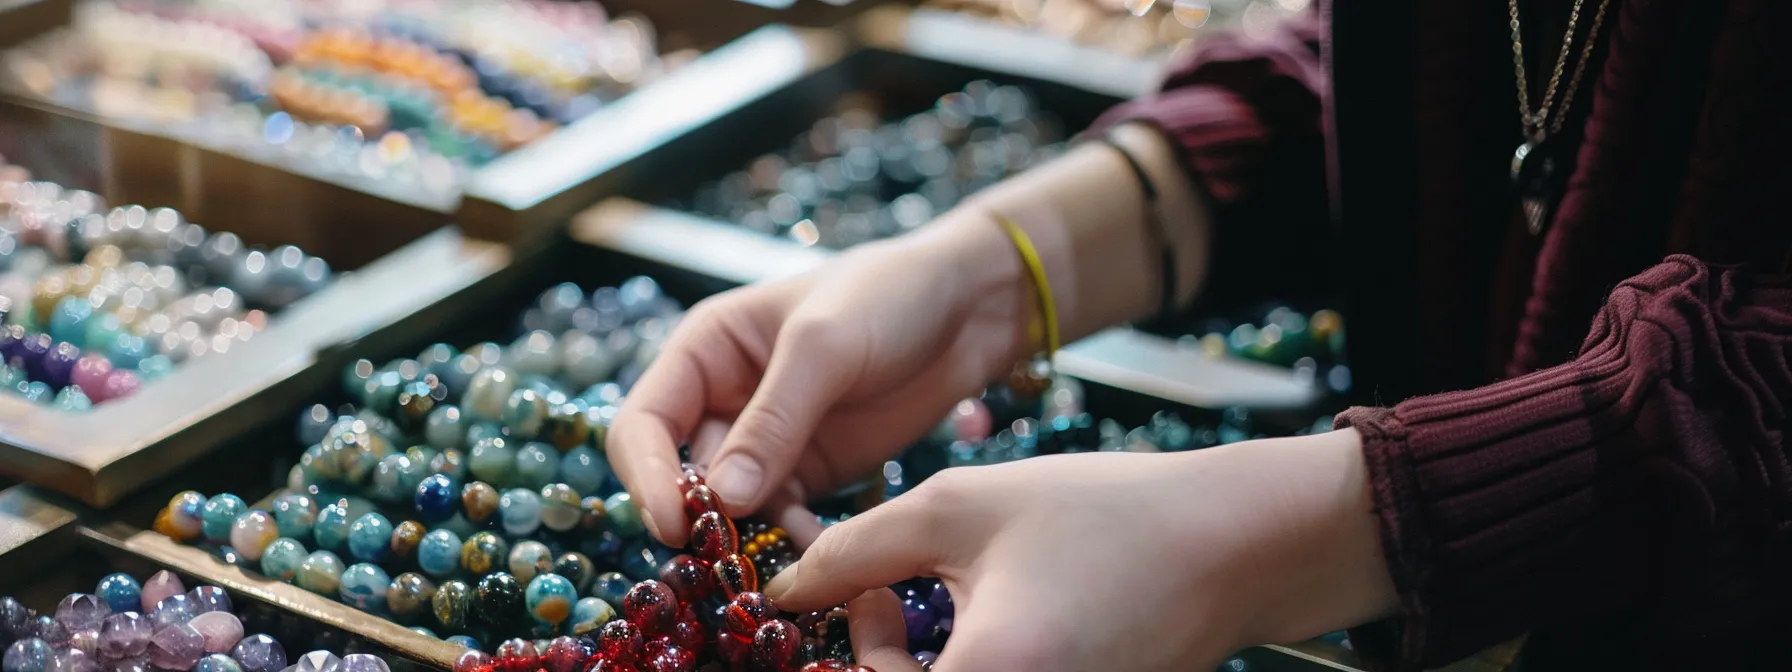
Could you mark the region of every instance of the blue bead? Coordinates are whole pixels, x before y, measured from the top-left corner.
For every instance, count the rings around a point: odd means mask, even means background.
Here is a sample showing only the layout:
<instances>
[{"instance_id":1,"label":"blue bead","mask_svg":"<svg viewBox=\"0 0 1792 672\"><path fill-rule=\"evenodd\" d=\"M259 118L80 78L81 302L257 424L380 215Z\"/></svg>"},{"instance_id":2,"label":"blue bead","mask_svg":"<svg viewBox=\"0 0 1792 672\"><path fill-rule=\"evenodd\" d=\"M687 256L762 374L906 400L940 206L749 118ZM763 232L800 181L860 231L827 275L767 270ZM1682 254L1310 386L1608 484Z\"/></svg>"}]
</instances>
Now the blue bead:
<instances>
[{"instance_id":1,"label":"blue bead","mask_svg":"<svg viewBox=\"0 0 1792 672\"><path fill-rule=\"evenodd\" d=\"M547 626L558 626L570 616L574 602L578 599L577 592L571 582L558 574L545 573L535 576L529 583L525 592L525 604L536 621Z\"/></svg>"},{"instance_id":2,"label":"blue bead","mask_svg":"<svg viewBox=\"0 0 1792 672\"><path fill-rule=\"evenodd\" d=\"M114 573L103 578L96 586L94 593L109 605L113 612L134 611L141 611L141 584L128 574Z\"/></svg>"},{"instance_id":3,"label":"blue bead","mask_svg":"<svg viewBox=\"0 0 1792 672\"><path fill-rule=\"evenodd\" d=\"M548 444L537 442L530 442L516 453L516 468L517 476L523 487L538 489L556 481L559 470L560 457L557 450Z\"/></svg>"},{"instance_id":4,"label":"blue bead","mask_svg":"<svg viewBox=\"0 0 1792 672\"><path fill-rule=\"evenodd\" d=\"M623 599L635 583L619 572L607 572L597 576L594 580L591 589L591 595L606 602L615 610L619 612L623 609Z\"/></svg>"},{"instance_id":5,"label":"blue bead","mask_svg":"<svg viewBox=\"0 0 1792 672\"><path fill-rule=\"evenodd\" d=\"M377 513L367 513L354 521L349 528L347 543L352 556L364 562L375 563L382 561L389 553L393 525L383 516Z\"/></svg>"},{"instance_id":6,"label":"blue bead","mask_svg":"<svg viewBox=\"0 0 1792 672\"><path fill-rule=\"evenodd\" d=\"M363 611L376 614L384 611L386 604L386 592L390 585L391 579L384 570L373 564L361 563L349 566L343 573L340 580L339 595L342 601Z\"/></svg>"},{"instance_id":7,"label":"blue bead","mask_svg":"<svg viewBox=\"0 0 1792 672\"><path fill-rule=\"evenodd\" d=\"M319 513L315 503L310 496L302 493L291 493L279 496L271 507L281 536L296 539L311 537Z\"/></svg>"},{"instance_id":8,"label":"blue bead","mask_svg":"<svg viewBox=\"0 0 1792 672\"><path fill-rule=\"evenodd\" d=\"M514 486L516 474L516 450L507 439L499 437L484 438L474 444L469 454L468 468L473 477L499 488Z\"/></svg>"},{"instance_id":9,"label":"blue bead","mask_svg":"<svg viewBox=\"0 0 1792 672\"><path fill-rule=\"evenodd\" d=\"M610 477L612 470L606 459L591 447L582 445L574 448L561 457L559 467L558 478L560 482L567 484L582 495L595 495Z\"/></svg>"},{"instance_id":10,"label":"blue bead","mask_svg":"<svg viewBox=\"0 0 1792 672\"><path fill-rule=\"evenodd\" d=\"M610 604L599 597L587 597L578 600L574 605L568 621L567 630L575 637L591 633L617 617L617 610Z\"/></svg>"},{"instance_id":11,"label":"blue bead","mask_svg":"<svg viewBox=\"0 0 1792 672\"><path fill-rule=\"evenodd\" d=\"M294 539L283 537L274 541L264 550L260 561L261 571L264 576L288 582L293 581L308 556L303 545Z\"/></svg>"},{"instance_id":12,"label":"blue bead","mask_svg":"<svg viewBox=\"0 0 1792 672\"><path fill-rule=\"evenodd\" d=\"M453 516L456 510L458 488L454 479L444 474L433 474L424 478L418 486L414 499L414 508L424 521L433 523L443 521Z\"/></svg>"},{"instance_id":13,"label":"blue bead","mask_svg":"<svg viewBox=\"0 0 1792 672\"><path fill-rule=\"evenodd\" d=\"M318 548L322 550L335 551L341 550L347 539L351 522L344 501L339 501L322 508L313 527L313 536Z\"/></svg>"},{"instance_id":14,"label":"blue bead","mask_svg":"<svg viewBox=\"0 0 1792 672\"><path fill-rule=\"evenodd\" d=\"M605 503L607 518L611 528L625 538L634 538L645 534L645 528L639 511L628 492L620 492L609 497Z\"/></svg>"},{"instance_id":15,"label":"blue bead","mask_svg":"<svg viewBox=\"0 0 1792 672\"><path fill-rule=\"evenodd\" d=\"M459 569L459 557L462 545L462 539L451 530L437 529L426 534L416 550L419 565L426 573L439 578L450 576Z\"/></svg>"},{"instance_id":16,"label":"blue bead","mask_svg":"<svg viewBox=\"0 0 1792 672\"><path fill-rule=\"evenodd\" d=\"M454 635L449 637L444 640L450 643L455 644L470 650L481 650L481 645L477 640L467 635Z\"/></svg>"},{"instance_id":17,"label":"blue bead","mask_svg":"<svg viewBox=\"0 0 1792 672\"><path fill-rule=\"evenodd\" d=\"M106 353L116 368L127 369L138 369L141 373L143 363L153 356L146 341L138 336L126 333L117 337Z\"/></svg>"},{"instance_id":18,"label":"blue bead","mask_svg":"<svg viewBox=\"0 0 1792 672\"><path fill-rule=\"evenodd\" d=\"M212 542L227 543L232 525L238 516L248 512L248 508L245 502L237 496L227 493L214 496L206 501L201 515L203 536Z\"/></svg>"},{"instance_id":19,"label":"blue bead","mask_svg":"<svg viewBox=\"0 0 1792 672\"><path fill-rule=\"evenodd\" d=\"M137 370L140 381L145 383L159 380L172 373L174 366L173 362L166 356L157 354L145 358L137 365Z\"/></svg>"},{"instance_id":20,"label":"blue bead","mask_svg":"<svg viewBox=\"0 0 1792 672\"><path fill-rule=\"evenodd\" d=\"M110 356L118 343L127 333L121 321L114 313L102 312L94 315L88 320L85 330L83 348L88 351L104 354L113 362L115 368L120 366L117 359ZM135 366L136 361L131 361L129 366ZM137 342L142 343L138 337Z\"/></svg>"},{"instance_id":21,"label":"blue bead","mask_svg":"<svg viewBox=\"0 0 1792 672\"><path fill-rule=\"evenodd\" d=\"M78 347L86 347L86 323L94 315L94 306L85 297L65 296L54 307L49 323L48 334L57 341L70 343Z\"/></svg>"},{"instance_id":22,"label":"blue bead","mask_svg":"<svg viewBox=\"0 0 1792 672\"><path fill-rule=\"evenodd\" d=\"M36 637L32 637L15 642L6 649L3 659L3 672L44 672L51 666L55 656L54 650L48 643Z\"/></svg>"},{"instance_id":23,"label":"blue bead","mask_svg":"<svg viewBox=\"0 0 1792 672\"><path fill-rule=\"evenodd\" d=\"M519 488L505 491L500 499L499 506L501 523L506 533L512 536L526 536L535 532L541 525L542 504L539 495L529 490Z\"/></svg>"}]
</instances>

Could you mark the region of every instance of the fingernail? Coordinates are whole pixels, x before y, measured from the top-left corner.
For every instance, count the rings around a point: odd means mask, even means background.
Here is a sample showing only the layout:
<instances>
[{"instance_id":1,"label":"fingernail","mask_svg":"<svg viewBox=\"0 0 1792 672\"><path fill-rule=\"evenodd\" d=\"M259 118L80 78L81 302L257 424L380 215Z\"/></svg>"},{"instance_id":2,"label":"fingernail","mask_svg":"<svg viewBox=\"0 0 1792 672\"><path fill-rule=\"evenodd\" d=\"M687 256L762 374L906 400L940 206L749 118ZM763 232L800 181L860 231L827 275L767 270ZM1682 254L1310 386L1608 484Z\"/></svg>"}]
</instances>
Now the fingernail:
<instances>
[{"instance_id":1,"label":"fingernail","mask_svg":"<svg viewBox=\"0 0 1792 672\"><path fill-rule=\"evenodd\" d=\"M646 529L653 538L665 542L664 538L661 533L650 510L642 507L640 510L643 523Z\"/></svg>"},{"instance_id":2,"label":"fingernail","mask_svg":"<svg viewBox=\"0 0 1792 672\"><path fill-rule=\"evenodd\" d=\"M799 560L788 565L771 580L762 587L762 593L775 600L782 597L788 592L795 582L801 564Z\"/></svg>"},{"instance_id":3,"label":"fingernail","mask_svg":"<svg viewBox=\"0 0 1792 672\"><path fill-rule=\"evenodd\" d=\"M707 481L709 486L720 496L724 503L739 507L753 500L763 481L763 468L757 460L748 456L736 455L725 458L713 468Z\"/></svg>"}]
</instances>

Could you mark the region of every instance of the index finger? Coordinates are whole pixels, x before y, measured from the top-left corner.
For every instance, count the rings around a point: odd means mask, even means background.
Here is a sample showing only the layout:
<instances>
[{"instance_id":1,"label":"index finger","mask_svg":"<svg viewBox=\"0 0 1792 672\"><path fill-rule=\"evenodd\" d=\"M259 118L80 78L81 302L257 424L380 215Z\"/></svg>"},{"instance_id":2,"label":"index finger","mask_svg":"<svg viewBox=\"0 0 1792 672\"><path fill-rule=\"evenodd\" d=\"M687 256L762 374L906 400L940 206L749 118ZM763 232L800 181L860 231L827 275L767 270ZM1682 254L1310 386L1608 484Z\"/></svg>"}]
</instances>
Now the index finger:
<instances>
[{"instance_id":1,"label":"index finger","mask_svg":"<svg viewBox=\"0 0 1792 672\"><path fill-rule=\"evenodd\" d=\"M689 534L683 521L683 497L675 481L681 473L677 447L683 437L687 436L702 413L701 395L670 394L665 390L702 384L700 374L686 349L669 345L631 391L611 426L606 445L606 453L615 472L639 510L647 530L662 542L673 547L683 546Z\"/></svg>"}]
</instances>

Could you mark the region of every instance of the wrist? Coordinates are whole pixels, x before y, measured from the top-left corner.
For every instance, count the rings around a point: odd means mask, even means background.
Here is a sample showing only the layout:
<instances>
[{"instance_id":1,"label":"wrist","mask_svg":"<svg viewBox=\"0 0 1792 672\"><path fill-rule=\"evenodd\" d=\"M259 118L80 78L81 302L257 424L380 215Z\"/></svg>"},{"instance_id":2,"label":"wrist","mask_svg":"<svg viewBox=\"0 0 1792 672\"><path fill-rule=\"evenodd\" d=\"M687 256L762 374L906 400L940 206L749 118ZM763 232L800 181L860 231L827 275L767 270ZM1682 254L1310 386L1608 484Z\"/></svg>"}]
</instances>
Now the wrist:
<instances>
[{"instance_id":1,"label":"wrist","mask_svg":"<svg viewBox=\"0 0 1792 672\"><path fill-rule=\"evenodd\" d=\"M936 260L934 267L952 278L953 295L947 299L947 306L978 324L1006 326L989 343L995 346L994 356L1000 369L989 373L1003 376L1011 363L1034 353L1041 346L1028 335L1027 323L1037 311L1031 277L1012 241L1003 231L993 212L974 206L956 208L930 226L910 236L915 253Z\"/></svg>"}]
</instances>

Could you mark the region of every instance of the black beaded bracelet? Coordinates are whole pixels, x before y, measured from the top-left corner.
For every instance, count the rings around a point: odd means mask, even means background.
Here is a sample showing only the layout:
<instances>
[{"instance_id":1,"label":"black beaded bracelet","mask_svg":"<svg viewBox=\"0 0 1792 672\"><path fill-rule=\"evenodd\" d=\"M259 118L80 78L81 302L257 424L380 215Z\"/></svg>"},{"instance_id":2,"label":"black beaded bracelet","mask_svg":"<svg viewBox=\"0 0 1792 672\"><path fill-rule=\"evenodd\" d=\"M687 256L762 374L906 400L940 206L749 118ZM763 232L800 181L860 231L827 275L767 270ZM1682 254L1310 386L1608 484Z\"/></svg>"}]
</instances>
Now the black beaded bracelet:
<instances>
[{"instance_id":1,"label":"black beaded bracelet","mask_svg":"<svg viewBox=\"0 0 1792 672\"><path fill-rule=\"evenodd\" d=\"M1110 135L1103 135L1092 139L1113 149L1127 164L1139 183L1152 236L1160 251L1161 280L1162 284L1158 312L1151 318L1150 322L1162 322L1169 319L1176 313L1177 305L1178 277L1173 245L1166 229L1160 210L1158 191L1140 162L1123 146Z\"/></svg>"}]
</instances>

